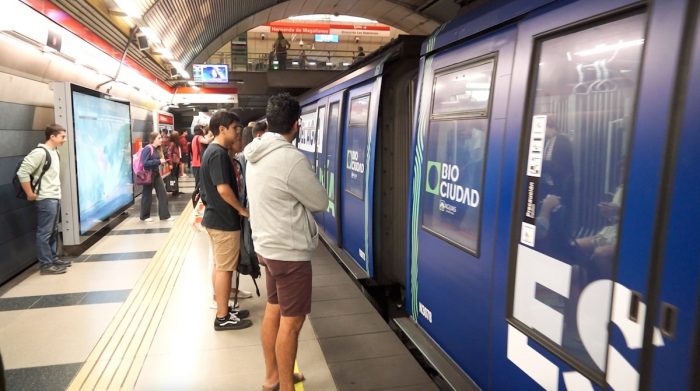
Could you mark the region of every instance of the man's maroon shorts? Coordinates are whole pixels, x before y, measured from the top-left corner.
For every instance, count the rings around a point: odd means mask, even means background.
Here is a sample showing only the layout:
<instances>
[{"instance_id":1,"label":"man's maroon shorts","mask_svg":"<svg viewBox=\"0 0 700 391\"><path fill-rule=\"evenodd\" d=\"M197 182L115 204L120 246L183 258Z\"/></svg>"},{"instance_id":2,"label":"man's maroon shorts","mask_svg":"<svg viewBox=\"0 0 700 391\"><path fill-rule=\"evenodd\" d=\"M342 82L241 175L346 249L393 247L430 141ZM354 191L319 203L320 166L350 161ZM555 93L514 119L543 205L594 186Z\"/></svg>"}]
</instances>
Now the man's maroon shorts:
<instances>
[{"instance_id":1,"label":"man's maroon shorts","mask_svg":"<svg viewBox=\"0 0 700 391\"><path fill-rule=\"evenodd\" d=\"M261 265L265 265L266 283L268 299L268 303L275 304L279 304L281 315L289 317L300 316L304 316L310 313L311 307L312 275L311 261L283 261L267 259L258 254L259 261Z\"/></svg>"}]
</instances>

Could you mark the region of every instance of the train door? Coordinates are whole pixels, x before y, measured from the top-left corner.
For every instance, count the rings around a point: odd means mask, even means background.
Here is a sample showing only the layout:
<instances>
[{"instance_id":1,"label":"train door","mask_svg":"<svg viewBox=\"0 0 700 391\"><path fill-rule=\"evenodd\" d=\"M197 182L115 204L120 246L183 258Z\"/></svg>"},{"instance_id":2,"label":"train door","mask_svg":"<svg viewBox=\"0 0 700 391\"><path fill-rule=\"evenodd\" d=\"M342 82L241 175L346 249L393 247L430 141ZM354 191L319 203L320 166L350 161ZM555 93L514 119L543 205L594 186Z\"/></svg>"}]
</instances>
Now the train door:
<instances>
[{"instance_id":1,"label":"train door","mask_svg":"<svg viewBox=\"0 0 700 391\"><path fill-rule=\"evenodd\" d=\"M323 138L323 149L319 156L319 172L322 172L321 182L327 190L329 202L328 209L324 212L319 213L319 222L322 226L328 239L332 241L337 246L339 242L339 231L337 214L339 181L338 183L338 170L340 146L340 124L341 114L342 92L332 96L327 99L327 120L325 126L325 132Z\"/></svg>"},{"instance_id":2,"label":"train door","mask_svg":"<svg viewBox=\"0 0 700 391\"><path fill-rule=\"evenodd\" d=\"M694 37L690 37L684 53L688 53L689 62L681 65L679 73L683 75L689 73L677 94L678 102L686 102L679 109L683 108L678 117L671 122L671 128L679 132L673 136L671 148L667 150L673 165L667 171L666 181L669 185L669 193L665 202L669 206L663 215L669 219L660 225L666 232L660 245L660 254L654 258L660 262L656 269L658 298L656 307L651 307L656 320L647 323L647 327L652 325L662 332L664 345L658 347L646 341L645 346L654 347L651 353L651 389L700 390L700 351L698 345L700 338L700 290L700 230L697 225L700 220L700 208L697 202L700 198L700 177L697 172L700 165L700 135L699 131L700 114L696 107L700 101L700 27L696 27ZM690 20L700 21L700 13L697 8L688 12Z\"/></svg>"},{"instance_id":3,"label":"train door","mask_svg":"<svg viewBox=\"0 0 700 391\"><path fill-rule=\"evenodd\" d=\"M298 134L297 141L297 147L307 158L310 162L312 168L316 173L316 164L317 160L316 153L316 125L317 117L316 104L314 104L303 108L300 118L301 124Z\"/></svg>"},{"instance_id":4,"label":"train door","mask_svg":"<svg viewBox=\"0 0 700 391\"><path fill-rule=\"evenodd\" d=\"M494 364L492 382L494 389L532 388L533 382L545 389L592 389L638 390L643 369L644 328L649 292L660 193L665 179L661 176L670 114L672 107L683 12L682 1L651 4L652 10L633 2L608 0L571 2L520 23L510 103L508 136L522 141L507 146L505 156L519 156L519 165L506 158L503 167L517 167L514 212L502 205L504 223L510 221L509 232L499 232L511 246L497 253L507 260L509 281L494 280L496 290L507 287L506 323L502 321L500 308L494 308ZM647 343L659 347L669 342L658 327L648 328Z\"/></svg>"},{"instance_id":5,"label":"train door","mask_svg":"<svg viewBox=\"0 0 700 391\"><path fill-rule=\"evenodd\" d=\"M488 371L490 297L498 182L509 84L516 32L512 28L484 37L455 49L427 58L424 63L415 146L412 201L410 288L409 306L416 321L452 358L457 364L480 384L486 384Z\"/></svg>"},{"instance_id":6,"label":"train door","mask_svg":"<svg viewBox=\"0 0 700 391\"><path fill-rule=\"evenodd\" d=\"M376 123L379 94L380 78L373 82L356 88L349 91L347 98L343 144L341 187L343 192L341 200L342 247L364 271L369 277L373 277L372 250L371 244L372 232L373 171L374 161L373 157L376 134Z\"/></svg>"}]
</instances>

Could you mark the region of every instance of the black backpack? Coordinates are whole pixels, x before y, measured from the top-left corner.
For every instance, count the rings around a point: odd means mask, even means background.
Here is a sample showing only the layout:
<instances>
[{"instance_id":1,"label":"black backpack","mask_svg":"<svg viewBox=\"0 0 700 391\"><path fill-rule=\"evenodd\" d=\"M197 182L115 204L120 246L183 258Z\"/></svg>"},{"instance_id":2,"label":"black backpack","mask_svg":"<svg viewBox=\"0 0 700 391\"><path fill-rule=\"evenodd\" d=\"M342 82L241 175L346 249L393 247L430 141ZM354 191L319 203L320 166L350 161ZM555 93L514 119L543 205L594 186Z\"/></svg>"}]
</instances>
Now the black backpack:
<instances>
[{"instance_id":1,"label":"black backpack","mask_svg":"<svg viewBox=\"0 0 700 391\"><path fill-rule=\"evenodd\" d=\"M238 291L239 283L239 278L241 274L246 275L250 275L256 288L256 293L259 298L260 292L257 284L256 279L261 277L261 270L257 256L254 249L252 236L252 232L249 219L241 217L241 228L239 260L236 271L236 291ZM245 199L240 202L247 207L247 199ZM238 160L235 164L239 164L243 169L243 166ZM235 302L237 302L237 296L236 294Z\"/></svg>"},{"instance_id":2,"label":"black backpack","mask_svg":"<svg viewBox=\"0 0 700 391\"><path fill-rule=\"evenodd\" d=\"M50 167L52 162L50 154L47 148L40 147L36 147L39 149L43 149L46 155L41 172L38 178L38 180L34 181L34 175L30 175L30 182L33 191L37 194L40 192L41 184L42 179L44 175ZM14 176L12 182L13 187L15 192L15 196L20 199L27 199L27 195L21 185L20 179L17 175L17 171L19 171L20 167L24 160L24 159L18 163L14 172Z\"/></svg>"}]
</instances>

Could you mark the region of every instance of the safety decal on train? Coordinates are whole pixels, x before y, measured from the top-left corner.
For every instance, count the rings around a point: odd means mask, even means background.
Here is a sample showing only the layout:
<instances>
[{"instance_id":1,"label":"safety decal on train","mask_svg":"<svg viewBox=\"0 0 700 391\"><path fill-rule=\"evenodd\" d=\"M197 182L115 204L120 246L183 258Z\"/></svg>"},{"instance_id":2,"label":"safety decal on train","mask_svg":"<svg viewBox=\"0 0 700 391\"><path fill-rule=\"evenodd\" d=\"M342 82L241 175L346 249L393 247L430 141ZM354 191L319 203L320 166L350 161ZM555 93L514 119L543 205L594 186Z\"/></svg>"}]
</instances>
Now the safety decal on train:
<instances>
[{"instance_id":1,"label":"safety decal on train","mask_svg":"<svg viewBox=\"0 0 700 391\"><path fill-rule=\"evenodd\" d=\"M364 174L365 170L365 166L364 162L360 160L360 155L359 151L353 150L347 150L346 168L351 171L351 178L356 179L358 174Z\"/></svg>"}]
</instances>

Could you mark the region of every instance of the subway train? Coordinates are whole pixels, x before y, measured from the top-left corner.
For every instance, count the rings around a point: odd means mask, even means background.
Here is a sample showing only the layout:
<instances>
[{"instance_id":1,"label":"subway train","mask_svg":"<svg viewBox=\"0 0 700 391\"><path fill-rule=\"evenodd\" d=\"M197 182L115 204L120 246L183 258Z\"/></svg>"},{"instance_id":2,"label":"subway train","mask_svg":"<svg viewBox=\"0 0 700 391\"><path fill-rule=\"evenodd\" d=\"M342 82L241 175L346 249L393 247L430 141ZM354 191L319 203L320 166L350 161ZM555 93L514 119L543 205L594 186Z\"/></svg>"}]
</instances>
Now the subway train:
<instances>
[{"instance_id":1,"label":"subway train","mask_svg":"<svg viewBox=\"0 0 700 391\"><path fill-rule=\"evenodd\" d=\"M642 1L616 0L546 1L493 1L473 8L444 25L419 45L414 37L404 37L367 58L339 78L303 95L298 148L307 156L329 194L329 210L315 215L325 243L369 292L379 286L395 302L394 311L383 311L453 389L523 390L527 389L566 390L700 389L699 279L700 275L700 181L697 172L700 167L700 51L699 2L694 0Z\"/></svg>"}]
</instances>

